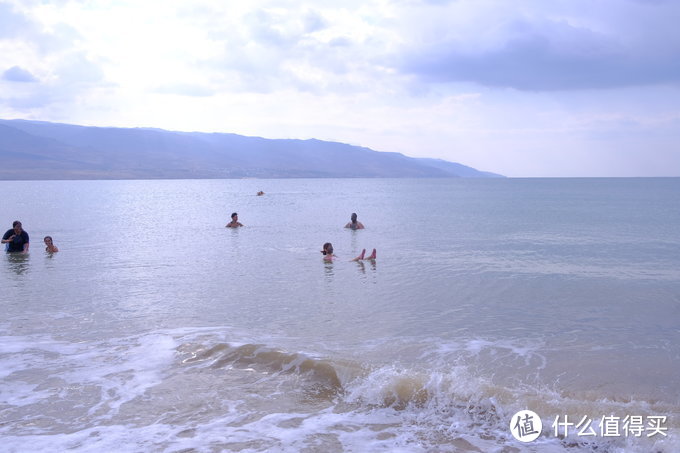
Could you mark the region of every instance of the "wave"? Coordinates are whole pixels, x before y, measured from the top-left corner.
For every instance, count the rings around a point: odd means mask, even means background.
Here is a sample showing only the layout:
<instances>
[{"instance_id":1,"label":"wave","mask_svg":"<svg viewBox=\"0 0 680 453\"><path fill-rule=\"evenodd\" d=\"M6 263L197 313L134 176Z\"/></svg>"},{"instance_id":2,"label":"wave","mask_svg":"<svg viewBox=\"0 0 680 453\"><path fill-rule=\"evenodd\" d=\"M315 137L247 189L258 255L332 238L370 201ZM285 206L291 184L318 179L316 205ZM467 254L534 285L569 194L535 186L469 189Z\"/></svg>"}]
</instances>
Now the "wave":
<instances>
[{"instance_id":1,"label":"wave","mask_svg":"<svg viewBox=\"0 0 680 453\"><path fill-rule=\"evenodd\" d=\"M591 419L594 429L599 429L602 416L616 416L622 419L627 415L666 415L670 417L668 430L679 430L677 408L665 402L609 398L596 393L574 395L543 385L522 383L514 387L502 386L462 365L418 369L398 364L373 364L330 358L314 357L308 353L292 352L263 344L202 344L188 343L179 347L184 365L205 367L213 370L248 369L261 373L271 380L284 379L293 374L304 393L310 385L326 389L313 395L320 400L324 400L336 414L342 414L342 424L352 425L370 415L382 414L391 420L398 420L390 430L395 437L401 429L418 438L419 443L435 449L457 445L461 451L466 451L464 445L469 444L472 451L501 448L510 444L518 444L511 436L508 425L514 413L527 408L541 414L544 428L541 442L555 451L647 451L672 452L678 445L677 440L670 441L660 436L656 439L606 438L585 438L574 434L554 433L551 426L555 419L567 417L577 421L585 415ZM520 347L513 351L524 359L533 355ZM485 346L478 341L466 345L467 351Z\"/></svg>"},{"instance_id":2,"label":"wave","mask_svg":"<svg viewBox=\"0 0 680 453\"><path fill-rule=\"evenodd\" d=\"M253 338L239 342L247 336L211 329L181 329L91 343L75 343L43 337L9 338L0 349L0 362L13 366L3 376L5 391L0 390L5 407L0 420L0 437L15 450L55 450L94 451L105 445L125 450L175 451L185 449L205 450L298 451L306 449L321 451L521 451L680 452L677 435L680 429L678 405L657 401L609 398L597 392L575 395L541 384L500 385L465 362L453 364L450 358L459 350L473 355L500 345L479 340L450 347L438 345L422 355L426 360L419 364L337 357L332 348L323 353L296 350L289 339ZM567 436L553 434L551 425L555 416L591 416L597 430L599 416L612 415L667 415L669 436L652 438L584 438L571 433ZM528 408L542 416L543 434L528 448L513 439L508 427L514 412ZM535 352L509 343L501 346L523 360L534 360ZM362 344L358 349L379 349L378 344ZM49 378L46 382L30 376Z\"/></svg>"},{"instance_id":3,"label":"wave","mask_svg":"<svg viewBox=\"0 0 680 453\"><path fill-rule=\"evenodd\" d=\"M177 350L187 356L181 360L183 364L207 364L214 369L232 368L253 369L270 373L295 374L302 375L327 388L329 392L334 393L342 390L342 384L339 375L340 364L335 364L327 360L317 359L301 353L293 353L274 348L261 344L253 344L231 345L227 343L219 343L211 346L197 345L182 345ZM350 365L345 365L344 373L348 373Z\"/></svg>"}]
</instances>

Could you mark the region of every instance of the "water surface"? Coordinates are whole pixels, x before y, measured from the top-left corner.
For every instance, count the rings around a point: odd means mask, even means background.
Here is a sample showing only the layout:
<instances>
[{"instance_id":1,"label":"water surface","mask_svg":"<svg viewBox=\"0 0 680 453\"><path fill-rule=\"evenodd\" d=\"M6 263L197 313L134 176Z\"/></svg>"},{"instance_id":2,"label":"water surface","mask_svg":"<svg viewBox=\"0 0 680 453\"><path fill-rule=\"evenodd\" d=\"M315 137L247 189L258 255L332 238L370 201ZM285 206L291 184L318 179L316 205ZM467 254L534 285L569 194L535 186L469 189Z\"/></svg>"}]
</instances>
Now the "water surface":
<instances>
[{"instance_id":1,"label":"water surface","mask_svg":"<svg viewBox=\"0 0 680 453\"><path fill-rule=\"evenodd\" d=\"M677 451L680 407L680 178L656 179L331 180L252 180L0 182L7 199L0 206L0 220L8 227L18 218L32 237L29 255L4 255L0 261L3 315L0 321L0 435L11 450L143 450L338 451L500 451L504 448L535 451L624 451ZM549 425L557 415L599 418L608 414L670 416L667 438L555 438ZM507 427L511 414L526 407L543 417L545 435L528 447L513 440ZM379 250L376 262L350 262L363 248ZM354 211L367 228L356 232L342 228ZM319 250L329 240L339 258L324 264ZM50 234L61 252L45 254L42 237ZM224 229L234 210L245 228Z\"/></svg>"}]
</instances>

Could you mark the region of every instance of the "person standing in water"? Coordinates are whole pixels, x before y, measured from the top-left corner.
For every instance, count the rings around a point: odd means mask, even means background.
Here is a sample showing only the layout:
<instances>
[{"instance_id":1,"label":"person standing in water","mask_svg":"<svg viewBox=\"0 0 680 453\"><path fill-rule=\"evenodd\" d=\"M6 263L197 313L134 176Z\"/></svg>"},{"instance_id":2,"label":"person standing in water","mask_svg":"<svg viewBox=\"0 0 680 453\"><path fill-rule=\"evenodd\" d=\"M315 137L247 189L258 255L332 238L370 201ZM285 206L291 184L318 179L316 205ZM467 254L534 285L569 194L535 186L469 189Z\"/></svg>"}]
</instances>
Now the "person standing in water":
<instances>
[{"instance_id":1,"label":"person standing in water","mask_svg":"<svg viewBox=\"0 0 680 453\"><path fill-rule=\"evenodd\" d=\"M22 229L22 225L20 221L17 220L13 222L13 228L9 230L3 235L1 242L2 244L6 244L6 251L9 253L28 253L29 249L29 236L27 232Z\"/></svg>"},{"instance_id":2,"label":"person standing in water","mask_svg":"<svg viewBox=\"0 0 680 453\"><path fill-rule=\"evenodd\" d=\"M54 253L59 251L59 249L53 243L52 237L50 236L45 236L44 241L46 247L45 251L49 253Z\"/></svg>"},{"instance_id":3,"label":"person standing in water","mask_svg":"<svg viewBox=\"0 0 680 453\"><path fill-rule=\"evenodd\" d=\"M231 222L230 222L225 226L228 228L236 228L244 226L238 220L238 214L235 212L231 214Z\"/></svg>"},{"instance_id":4,"label":"person standing in water","mask_svg":"<svg viewBox=\"0 0 680 453\"><path fill-rule=\"evenodd\" d=\"M365 228L363 224L357 220L357 214L352 212L351 217L351 221L345 225L345 228L349 228L353 230L361 229Z\"/></svg>"},{"instance_id":5,"label":"person standing in water","mask_svg":"<svg viewBox=\"0 0 680 453\"><path fill-rule=\"evenodd\" d=\"M324 243L322 249L321 253L324 255L323 258L324 261L331 261L336 257L333 253L333 247L331 243L327 242L328 243Z\"/></svg>"}]
</instances>

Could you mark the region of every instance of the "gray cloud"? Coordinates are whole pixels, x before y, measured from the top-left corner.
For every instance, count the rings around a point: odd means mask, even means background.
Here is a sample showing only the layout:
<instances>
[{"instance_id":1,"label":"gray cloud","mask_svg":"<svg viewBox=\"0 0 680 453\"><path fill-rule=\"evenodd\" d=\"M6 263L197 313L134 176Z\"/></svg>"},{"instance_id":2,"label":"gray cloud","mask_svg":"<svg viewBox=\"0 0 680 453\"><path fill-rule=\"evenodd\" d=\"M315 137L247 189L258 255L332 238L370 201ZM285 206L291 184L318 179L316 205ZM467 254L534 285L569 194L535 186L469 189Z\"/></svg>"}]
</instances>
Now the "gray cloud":
<instances>
[{"instance_id":1,"label":"gray cloud","mask_svg":"<svg viewBox=\"0 0 680 453\"><path fill-rule=\"evenodd\" d=\"M5 71L1 80L6 84L13 83L13 89L1 90L6 95L0 98L0 105L4 104L16 110L25 111L48 107L52 105L71 105L75 100L93 90L109 87L104 80L103 73L97 64L91 61L83 53L74 53L64 57L59 64L52 72L54 77L45 83L25 83L17 84L17 80L11 80L6 76L9 71L12 77L19 78L33 77L30 73L18 67Z\"/></svg>"},{"instance_id":2,"label":"gray cloud","mask_svg":"<svg viewBox=\"0 0 680 453\"><path fill-rule=\"evenodd\" d=\"M670 3L674 1L675 0L627 0L634 3L638 3L644 5L651 5L649 6L664 4Z\"/></svg>"},{"instance_id":3,"label":"gray cloud","mask_svg":"<svg viewBox=\"0 0 680 453\"><path fill-rule=\"evenodd\" d=\"M22 82L26 83L37 82L37 79L28 71L18 66L13 66L5 71L2 76L2 79L13 82Z\"/></svg>"},{"instance_id":4,"label":"gray cloud","mask_svg":"<svg viewBox=\"0 0 680 453\"><path fill-rule=\"evenodd\" d=\"M328 44L331 47L348 47L352 45L353 43L349 38L345 37L338 37L330 40Z\"/></svg>"},{"instance_id":5,"label":"gray cloud","mask_svg":"<svg viewBox=\"0 0 680 453\"><path fill-rule=\"evenodd\" d=\"M0 1L0 39L13 38L33 28L34 26L32 22L23 15L15 11L9 4Z\"/></svg>"},{"instance_id":6,"label":"gray cloud","mask_svg":"<svg viewBox=\"0 0 680 453\"><path fill-rule=\"evenodd\" d=\"M433 5L437 6L442 5L447 5L458 1L460 0L392 0L391 3L397 5L413 5L417 6L422 5Z\"/></svg>"},{"instance_id":7,"label":"gray cloud","mask_svg":"<svg viewBox=\"0 0 680 453\"><path fill-rule=\"evenodd\" d=\"M99 65L92 61L82 52L67 54L62 58L56 69L60 85L70 87L78 85L82 86L84 85L91 86L99 84L104 81L104 75Z\"/></svg>"},{"instance_id":8,"label":"gray cloud","mask_svg":"<svg viewBox=\"0 0 680 453\"><path fill-rule=\"evenodd\" d=\"M292 36L284 31L280 25L280 19L272 14L263 10L258 10L248 14L245 19L249 28L250 36L254 41L264 45L280 47L286 46L295 42L297 36Z\"/></svg>"},{"instance_id":9,"label":"gray cloud","mask_svg":"<svg viewBox=\"0 0 680 453\"><path fill-rule=\"evenodd\" d=\"M672 34L657 30L646 33L634 29L628 37L626 30L616 29L615 25L621 27L626 23L610 24L608 32L596 31L590 28L572 25L564 20L521 20L505 24L502 30L502 38L492 45L480 46L474 36L468 41L446 37L428 43L420 47L412 47L396 58L395 67L401 72L412 76L425 83L472 82L488 86L505 87L533 91L591 89L649 85L671 83L680 83L680 36L676 33ZM664 9L657 8L660 15Z\"/></svg>"},{"instance_id":10,"label":"gray cloud","mask_svg":"<svg viewBox=\"0 0 680 453\"><path fill-rule=\"evenodd\" d=\"M8 4L0 1L0 40L19 40L30 44L34 49L43 54L47 54L71 48L74 42L83 38L76 30L69 26L64 24L57 24L48 32L44 31L42 26L30 17L14 9Z\"/></svg>"},{"instance_id":11,"label":"gray cloud","mask_svg":"<svg viewBox=\"0 0 680 453\"><path fill-rule=\"evenodd\" d=\"M77 31L65 24L57 24L48 32L44 31L42 26L28 15L24 14L7 3L0 0L0 40L11 41L10 46L14 45L21 46L22 52L17 54L19 59L14 66L4 71L0 77L4 85L0 103L16 110L27 111L46 107L55 104L68 104L82 94L82 90L92 89L104 79L98 66L87 59L84 52L74 50L73 43L81 37ZM39 80L22 66L27 66L24 60L42 59L48 54L56 65L48 69L50 76L43 81Z\"/></svg>"},{"instance_id":12,"label":"gray cloud","mask_svg":"<svg viewBox=\"0 0 680 453\"><path fill-rule=\"evenodd\" d=\"M318 13L314 11L309 11L303 16L304 28L304 32L309 33L314 32L322 30L328 26L324 18Z\"/></svg>"},{"instance_id":13,"label":"gray cloud","mask_svg":"<svg viewBox=\"0 0 680 453\"><path fill-rule=\"evenodd\" d=\"M221 72L215 78L232 89L250 92L266 93L289 87L302 91L323 91L335 78L348 72L347 66L356 61L352 41L343 37L331 39L316 33L332 26L324 15L312 9L300 11L298 7L285 10L258 10L247 13L237 27L226 32L220 28L212 28L208 34L213 41L223 43L224 52L221 58L201 61L202 65L208 69L217 69Z\"/></svg>"}]
</instances>

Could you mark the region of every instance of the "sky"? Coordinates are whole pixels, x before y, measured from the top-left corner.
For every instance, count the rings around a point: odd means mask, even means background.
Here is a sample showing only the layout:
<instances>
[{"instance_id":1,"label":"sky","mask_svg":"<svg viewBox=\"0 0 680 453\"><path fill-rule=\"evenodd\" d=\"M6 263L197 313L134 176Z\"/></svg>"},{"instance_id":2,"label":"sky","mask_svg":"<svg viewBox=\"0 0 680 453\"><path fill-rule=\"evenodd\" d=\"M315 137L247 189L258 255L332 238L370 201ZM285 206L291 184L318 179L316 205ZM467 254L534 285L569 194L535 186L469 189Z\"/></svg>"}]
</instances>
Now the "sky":
<instances>
[{"instance_id":1,"label":"sky","mask_svg":"<svg viewBox=\"0 0 680 453\"><path fill-rule=\"evenodd\" d=\"M0 118L51 121L91 126L150 127L184 131L223 132L262 137L330 140L418 157L439 158L514 177L680 176L680 0L299 0L0 0Z\"/></svg>"}]
</instances>

